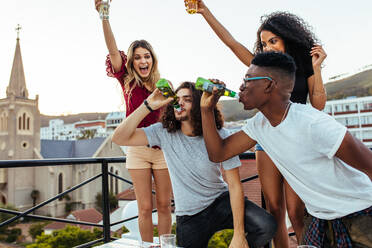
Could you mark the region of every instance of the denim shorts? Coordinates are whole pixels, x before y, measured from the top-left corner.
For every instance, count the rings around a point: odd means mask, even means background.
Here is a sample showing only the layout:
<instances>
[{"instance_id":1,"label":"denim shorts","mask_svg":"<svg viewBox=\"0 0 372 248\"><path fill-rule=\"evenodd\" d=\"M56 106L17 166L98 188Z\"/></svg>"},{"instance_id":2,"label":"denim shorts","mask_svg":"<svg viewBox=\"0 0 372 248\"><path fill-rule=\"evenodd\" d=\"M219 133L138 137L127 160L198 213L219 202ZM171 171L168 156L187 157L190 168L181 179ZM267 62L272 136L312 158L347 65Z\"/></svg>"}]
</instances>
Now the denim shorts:
<instances>
[{"instance_id":1,"label":"denim shorts","mask_svg":"<svg viewBox=\"0 0 372 248\"><path fill-rule=\"evenodd\" d=\"M255 146L255 151L264 151L264 150L258 142Z\"/></svg>"}]
</instances>

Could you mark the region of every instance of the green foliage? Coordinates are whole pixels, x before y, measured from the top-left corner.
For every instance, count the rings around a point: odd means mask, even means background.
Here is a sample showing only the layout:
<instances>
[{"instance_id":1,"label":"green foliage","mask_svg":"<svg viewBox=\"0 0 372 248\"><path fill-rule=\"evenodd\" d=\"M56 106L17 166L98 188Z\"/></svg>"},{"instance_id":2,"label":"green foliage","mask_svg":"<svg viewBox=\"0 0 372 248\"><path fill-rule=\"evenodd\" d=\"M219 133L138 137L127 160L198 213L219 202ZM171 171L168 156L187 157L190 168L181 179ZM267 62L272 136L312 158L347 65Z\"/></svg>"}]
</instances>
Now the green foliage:
<instances>
[{"instance_id":1,"label":"green foliage","mask_svg":"<svg viewBox=\"0 0 372 248\"><path fill-rule=\"evenodd\" d=\"M153 234L154 237L159 237L159 235L157 227L154 227ZM175 222L172 226L171 231L172 234L176 234L176 224Z\"/></svg>"},{"instance_id":2,"label":"green foliage","mask_svg":"<svg viewBox=\"0 0 372 248\"><path fill-rule=\"evenodd\" d=\"M42 234L44 230L44 227L48 224L46 223L35 223L31 225L29 229L29 233L33 240L38 236Z\"/></svg>"},{"instance_id":3,"label":"green foliage","mask_svg":"<svg viewBox=\"0 0 372 248\"><path fill-rule=\"evenodd\" d=\"M208 248L224 248L228 247L232 239L233 235L233 230L231 229L226 229L219 232L215 233L209 241L208 246Z\"/></svg>"},{"instance_id":4,"label":"green foliage","mask_svg":"<svg viewBox=\"0 0 372 248\"><path fill-rule=\"evenodd\" d=\"M20 236L22 233L21 229L17 228L9 229L21 221L19 219L9 224L2 227L0 227L0 239L1 241L5 241L9 243L11 243L17 240L18 236ZM10 214L8 214L0 212L0 223L5 221L15 216L16 215ZM6 205L0 204L0 208L17 211L18 210L14 207L10 205Z\"/></svg>"},{"instance_id":5,"label":"green foliage","mask_svg":"<svg viewBox=\"0 0 372 248\"><path fill-rule=\"evenodd\" d=\"M68 214L72 211L72 209L73 203L71 202L67 202L65 205L65 213Z\"/></svg>"},{"instance_id":6,"label":"green foliage","mask_svg":"<svg viewBox=\"0 0 372 248\"><path fill-rule=\"evenodd\" d=\"M19 235L20 236L22 234L22 230L19 228L15 228L13 229L7 230L8 234L7 238L4 240L8 243L12 243L16 241Z\"/></svg>"},{"instance_id":7,"label":"green foliage","mask_svg":"<svg viewBox=\"0 0 372 248\"><path fill-rule=\"evenodd\" d=\"M37 236L35 243L26 247L28 248L69 248L85 243L92 241L96 239L99 232L95 231L91 232L87 230L83 230L75 226L69 226L69 225L62 230L54 231L51 235L47 235L43 233L39 236Z\"/></svg>"},{"instance_id":8,"label":"green foliage","mask_svg":"<svg viewBox=\"0 0 372 248\"><path fill-rule=\"evenodd\" d=\"M0 223L5 221L15 216L16 215L11 214L7 214L7 213L0 212ZM20 220L17 220L5 226L0 228L0 233L4 233L4 232L8 227L16 225L19 221ZM0 204L0 208L11 210L17 211L19 210L10 205L6 205Z\"/></svg>"},{"instance_id":9,"label":"green foliage","mask_svg":"<svg viewBox=\"0 0 372 248\"><path fill-rule=\"evenodd\" d=\"M110 210L115 209L118 207L118 201L115 196L111 193L109 195L109 202ZM102 203L103 205L102 195L101 193L97 193L96 197L95 206L96 204L96 209L102 212Z\"/></svg>"},{"instance_id":10,"label":"green foliage","mask_svg":"<svg viewBox=\"0 0 372 248\"><path fill-rule=\"evenodd\" d=\"M93 229L93 233L96 240L97 239L102 238L103 234L103 231L100 229L96 227Z\"/></svg>"},{"instance_id":11,"label":"green foliage","mask_svg":"<svg viewBox=\"0 0 372 248\"><path fill-rule=\"evenodd\" d=\"M96 136L97 130L91 130L87 129L89 130L81 130L80 134L77 137L78 140L88 139L92 139Z\"/></svg>"},{"instance_id":12,"label":"green foliage","mask_svg":"<svg viewBox=\"0 0 372 248\"><path fill-rule=\"evenodd\" d=\"M128 233L130 231L124 226L123 225L122 230L123 235L124 233Z\"/></svg>"}]
</instances>

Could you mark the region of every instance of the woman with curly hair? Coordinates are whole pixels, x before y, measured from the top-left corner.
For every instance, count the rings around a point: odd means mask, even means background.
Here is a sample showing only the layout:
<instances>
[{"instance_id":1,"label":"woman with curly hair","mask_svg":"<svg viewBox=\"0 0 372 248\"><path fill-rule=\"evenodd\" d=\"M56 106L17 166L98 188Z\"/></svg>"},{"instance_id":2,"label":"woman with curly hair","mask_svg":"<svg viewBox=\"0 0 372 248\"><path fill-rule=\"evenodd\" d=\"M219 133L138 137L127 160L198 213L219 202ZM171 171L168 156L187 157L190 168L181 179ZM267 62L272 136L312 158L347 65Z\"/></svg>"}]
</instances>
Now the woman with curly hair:
<instances>
[{"instance_id":1,"label":"woman with curly hair","mask_svg":"<svg viewBox=\"0 0 372 248\"><path fill-rule=\"evenodd\" d=\"M261 17L261 25L258 29L257 34L257 39L255 44L254 53L250 52L246 47L234 39L234 38L229 32L213 15L202 0L198 0L198 11L205 19L217 35L234 53L245 65L250 66L255 53L256 54L265 51L276 51L286 53L293 57L297 66L295 86L290 99L293 102L306 104L308 95L311 105L320 111L324 108L326 100L326 93L323 83L321 72L321 65L326 57L326 54L311 31L308 25L304 20L297 16L287 12L277 12ZM285 221L285 213L286 208L298 241L301 242L303 229L304 204L284 179L268 155L263 151L262 147L257 144L256 149L256 161L261 184L268 210L273 214L278 223L278 230L274 240L275 247L289 247L288 233Z\"/></svg>"},{"instance_id":2,"label":"woman with curly hair","mask_svg":"<svg viewBox=\"0 0 372 248\"><path fill-rule=\"evenodd\" d=\"M153 229L152 212L153 208L152 197L152 178L154 178L156 194L156 204L158 216L158 227L159 235L170 233L171 229L171 210L170 206L171 190L171 185L167 167L162 150L158 147L138 146L140 147L128 147L126 154L126 166L132 179L138 207L138 220L139 228L142 240L148 242L153 242ZM133 113L155 89L155 83L159 80L160 76L158 69L158 61L155 53L151 45L146 40L135 40L129 47L127 55L123 52L118 50L114 36L108 19L103 19L102 21L104 36L109 54L106 60L106 69L108 76L116 78L122 87L126 108L126 115L127 117ZM139 123L138 128L150 126L158 121L160 112L157 110L151 112L146 118ZM98 12L102 0L95 0L95 5Z\"/></svg>"}]
</instances>

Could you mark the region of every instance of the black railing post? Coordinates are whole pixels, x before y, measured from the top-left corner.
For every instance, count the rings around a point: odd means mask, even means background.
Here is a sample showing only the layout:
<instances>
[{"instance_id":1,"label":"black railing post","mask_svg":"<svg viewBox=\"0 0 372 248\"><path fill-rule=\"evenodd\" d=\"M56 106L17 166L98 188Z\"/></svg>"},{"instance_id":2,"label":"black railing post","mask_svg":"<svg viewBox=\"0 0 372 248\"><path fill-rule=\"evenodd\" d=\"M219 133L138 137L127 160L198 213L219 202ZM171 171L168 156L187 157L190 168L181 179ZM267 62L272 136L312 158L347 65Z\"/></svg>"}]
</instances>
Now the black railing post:
<instances>
[{"instance_id":1,"label":"black railing post","mask_svg":"<svg viewBox=\"0 0 372 248\"><path fill-rule=\"evenodd\" d=\"M102 165L102 201L103 207L102 205L103 215L103 239L104 243L107 243L111 241L110 234L110 212L109 199L108 178L108 162L103 160Z\"/></svg>"}]
</instances>

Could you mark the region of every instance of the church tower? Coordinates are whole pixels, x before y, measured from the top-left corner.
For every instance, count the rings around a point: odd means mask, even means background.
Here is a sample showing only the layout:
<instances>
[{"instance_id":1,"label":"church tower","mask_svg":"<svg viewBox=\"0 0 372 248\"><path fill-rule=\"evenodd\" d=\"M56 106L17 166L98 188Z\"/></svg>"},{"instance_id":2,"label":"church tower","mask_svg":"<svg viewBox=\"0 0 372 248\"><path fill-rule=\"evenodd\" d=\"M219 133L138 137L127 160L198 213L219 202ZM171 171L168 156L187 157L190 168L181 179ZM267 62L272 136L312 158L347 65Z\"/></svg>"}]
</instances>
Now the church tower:
<instances>
[{"instance_id":1,"label":"church tower","mask_svg":"<svg viewBox=\"0 0 372 248\"><path fill-rule=\"evenodd\" d=\"M17 33L16 45L12 68L10 77L9 84L6 90L6 98L0 100L0 160L14 160L39 158L40 148L40 113L38 107L38 94L35 99L30 99L26 85L25 77L22 59L19 34L21 27L18 25L16 29ZM0 202L9 203L21 209L32 206L32 199L30 196L31 192L35 185L35 168L20 168L18 169L0 169Z\"/></svg>"}]
</instances>

